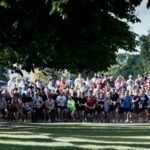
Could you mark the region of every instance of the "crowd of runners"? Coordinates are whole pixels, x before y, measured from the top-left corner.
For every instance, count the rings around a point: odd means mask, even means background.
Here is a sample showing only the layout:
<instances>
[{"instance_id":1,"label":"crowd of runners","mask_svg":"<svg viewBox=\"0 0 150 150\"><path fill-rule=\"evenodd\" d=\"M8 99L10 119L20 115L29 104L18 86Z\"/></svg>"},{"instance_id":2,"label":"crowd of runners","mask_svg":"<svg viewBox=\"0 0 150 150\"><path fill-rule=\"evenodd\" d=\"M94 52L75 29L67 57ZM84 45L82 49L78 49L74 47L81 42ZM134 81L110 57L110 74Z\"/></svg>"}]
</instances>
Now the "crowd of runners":
<instances>
[{"instance_id":1,"label":"crowd of runners","mask_svg":"<svg viewBox=\"0 0 150 150\"><path fill-rule=\"evenodd\" d=\"M29 122L113 122L129 123L134 122L149 122L150 118L150 75L146 73L142 75L138 75L138 76L134 81L132 75L126 80L120 74L116 79L111 76L105 75L98 73L91 78L83 79L79 73L78 78L72 79L70 78L66 80L63 79L57 80L51 76L48 80L48 84L44 86L39 76L34 82L30 82L28 79L24 80L17 80L11 79L8 81L8 85L7 89L0 89L0 121Z\"/></svg>"}]
</instances>

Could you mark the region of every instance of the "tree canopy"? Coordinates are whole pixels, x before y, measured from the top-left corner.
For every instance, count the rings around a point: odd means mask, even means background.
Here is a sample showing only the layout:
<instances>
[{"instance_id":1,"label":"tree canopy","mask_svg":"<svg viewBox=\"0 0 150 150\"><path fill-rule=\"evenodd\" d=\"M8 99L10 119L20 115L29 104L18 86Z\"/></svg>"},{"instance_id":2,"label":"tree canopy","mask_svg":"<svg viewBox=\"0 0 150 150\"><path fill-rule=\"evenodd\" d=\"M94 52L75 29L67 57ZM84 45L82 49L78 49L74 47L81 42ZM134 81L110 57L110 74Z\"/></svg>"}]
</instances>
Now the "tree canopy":
<instances>
[{"instance_id":1,"label":"tree canopy","mask_svg":"<svg viewBox=\"0 0 150 150\"><path fill-rule=\"evenodd\" d=\"M140 37L140 50L141 48L140 53L140 57L142 64L143 62L143 67L145 71L150 71L150 31L148 35L144 35Z\"/></svg>"},{"instance_id":2,"label":"tree canopy","mask_svg":"<svg viewBox=\"0 0 150 150\"><path fill-rule=\"evenodd\" d=\"M145 72L142 61L141 60L140 54L131 54L125 53L121 53L117 55L117 62L118 62L116 65L112 65L108 70L107 74L114 75L112 76L116 77L120 75L122 75L126 78L124 79L128 79L129 75L133 75L134 78L136 78L138 74L143 74Z\"/></svg>"},{"instance_id":3,"label":"tree canopy","mask_svg":"<svg viewBox=\"0 0 150 150\"><path fill-rule=\"evenodd\" d=\"M36 68L44 68L46 67L58 69L67 69L71 71L95 70L104 70L116 61L116 53L120 48L130 52L134 51L137 44L136 38L136 34L130 30L128 22L134 23L140 21L135 14L135 10L142 0L69 0L0 0L0 63L9 68L18 69L18 67L30 71ZM147 8L150 4L148 1Z\"/></svg>"},{"instance_id":4,"label":"tree canopy","mask_svg":"<svg viewBox=\"0 0 150 150\"><path fill-rule=\"evenodd\" d=\"M115 77L116 77L121 74L122 75L126 78L131 74L134 76L132 77L137 77L138 74L142 74L146 72L150 73L150 33L149 31L148 35L144 35L139 38L140 46L140 52L136 54L121 53L117 54L117 64L115 65L113 65L109 68L107 73L113 75Z\"/></svg>"}]
</instances>

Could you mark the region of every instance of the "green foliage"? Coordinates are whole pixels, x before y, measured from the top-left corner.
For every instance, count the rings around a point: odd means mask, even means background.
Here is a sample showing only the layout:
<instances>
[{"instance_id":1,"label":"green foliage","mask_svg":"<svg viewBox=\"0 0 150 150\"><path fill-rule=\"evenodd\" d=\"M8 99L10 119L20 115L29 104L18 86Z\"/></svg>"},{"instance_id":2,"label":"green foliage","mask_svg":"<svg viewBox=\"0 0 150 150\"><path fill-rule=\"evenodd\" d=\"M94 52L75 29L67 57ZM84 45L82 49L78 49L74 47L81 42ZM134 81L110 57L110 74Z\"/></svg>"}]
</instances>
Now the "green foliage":
<instances>
[{"instance_id":1,"label":"green foliage","mask_svg":"<svg viewBox=\"0 0 150 150\"><path fill-rule=\"evenodd\" d=\"M121 69L121 73L126 77L124 78L128 78L129 75L133 75L134 78L136 78L138 74L143 74L144 72L143 65L140 59L140 55L130 55L127 61L127 64L122 68Z\"/></svg>"},{"instance_id":2,"label":"green foliage","mask_svg":"<svg viewBox=\"0 0 150 150\"><path fill-rule=\"evenodd\" d=\"M150 33L146 36L141 36L140 39L141 45L140 58L143 64L144 69L145 71L149 71L150 73Z\"/></svg>"},{"instance_id":3,"label":"green foliage","mask_svg":"<svg viewBox=\"0 0 150 150\"><path fill-rule=\"evenodd\" d=\"M79 71L90 70L95 71L100 70L104 70L116 61L116 53L120 48L130 52L134 51L137 44L136 38L136 34L131 31L128 22L134 23L139 21L135 14L135 10L142 0L133 0L129 1L125 0L108 0L110 1L102 0L45 0L47 1L39 0L1 0L0 7L0 21L1 19L0 28L0 63L5 66L17 70L18 68L14 67L14 64L19 65L19 69L23 69L30 71L36 68L44 69L42 68L66 69L72 71Z\"/></svg>"},{"instance_id":4,"label":"green foliage","mask_svg":"<svg viewBox=\"0 0 150 150\"><path fill-rule=\"evenodd\" d=\"M109 69L107 73L113 75L115 77L119 76L117 75L122 75L127 79L129 75L133 75L134 78L136 78L138 74L140 74L144 73L144 69L143 64L141 61L141 58L139 54L128 54L124 53L126 54L118 54L117 57L118 62L117 65L110 66L112 67L110 68Z\"/></svg>"}]
</instances>

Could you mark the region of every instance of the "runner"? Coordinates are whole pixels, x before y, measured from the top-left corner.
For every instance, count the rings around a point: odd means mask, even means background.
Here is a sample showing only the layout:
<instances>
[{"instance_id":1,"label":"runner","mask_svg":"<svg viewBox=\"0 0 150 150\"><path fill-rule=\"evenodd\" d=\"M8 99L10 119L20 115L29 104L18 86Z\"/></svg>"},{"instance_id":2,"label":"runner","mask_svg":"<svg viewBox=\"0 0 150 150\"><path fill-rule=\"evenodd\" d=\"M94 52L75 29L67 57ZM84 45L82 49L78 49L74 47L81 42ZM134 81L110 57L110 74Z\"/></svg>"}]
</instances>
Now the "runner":
<instances>
[{"instance_id":1,"label":"runner","mask_svg":"<svg viewBox=\"0 0 150 150\"><path fill-rule=\"evenodd\" d=\"M142 107L140 111L140 116L141 122L147 122L148 120L149 113L148 112L148 99L149 101L147 94L146 96L145 91L146 90L142 89L140 91L140 96L141 102L140 100Z\"/></svg>"},{"instance_id":2,"label":"runner","mask_svg":"<svg viewBox=\"0 0 150 150\"><path fill-rule=\"evenodd\" d=\"M139 95L139 91L137 90L136 90L133 95L132 100L132 107L131 105L132 109L132 121L135 122L139 122L139 118L140 106L140 102L141 100Z\"/></svg>"},{"instance_id":3,"label":"runner","mask_svg":"<svg viewBox=\"0 0 150 150\"><path fill-rule=\"evenodd\" d=\"M132 100L130 95L129 97L129 91L126 91L124 96L122 97L121 102L124 114L124 121L127 123L131 122L131 104Z\"/></svg>"},{"instance_id":4,"label":"runner","mask_svg":"<svg viewBox=\"0 0 150 150\"><path fill-rule=\"evenodd\" d=\"M88 120L86 121L92 121L93 122L95 118L95 114L96 100L93 96L93 92L91 91L89 91L86 103L85 104L85 109L86 117L88 118L84 118Z\"/></svg>"},{"instance_id":5,"label":"runner","mask_svg":"<svg viewBox=\"0 0 150 150\"><path fill-rule=\"evenodd\" d=\"M57 114L57 121L63 121L64 119L65 114L66 106L67 99L64 92L62 91L61 90L60 95L57 96L56 100Z\"/></svg>"},{"instance_id":6,"label":"runner","mask_svg":"<svg viewBox=\"0 0 150 150\"><path fill-rule=\"evenodd\" d=\"M5 118L6 112L6 108L7 106L6 101L3 96L1 90L0 92L0 119L2 122Z\"/></svg>"},{"instance_id":7,"label":"runner","mask_svg":"<svg viewBox=\"0 0 150 150\"><path fill-rule=\"evenodd\" d=\"M69 95L67 102L67 107L69 114L69 120L74 121L75 121L75 110L76 112L75 102L71 96ZM70 118L71 116L71 120Z\"/></svg>"}]
</instances>

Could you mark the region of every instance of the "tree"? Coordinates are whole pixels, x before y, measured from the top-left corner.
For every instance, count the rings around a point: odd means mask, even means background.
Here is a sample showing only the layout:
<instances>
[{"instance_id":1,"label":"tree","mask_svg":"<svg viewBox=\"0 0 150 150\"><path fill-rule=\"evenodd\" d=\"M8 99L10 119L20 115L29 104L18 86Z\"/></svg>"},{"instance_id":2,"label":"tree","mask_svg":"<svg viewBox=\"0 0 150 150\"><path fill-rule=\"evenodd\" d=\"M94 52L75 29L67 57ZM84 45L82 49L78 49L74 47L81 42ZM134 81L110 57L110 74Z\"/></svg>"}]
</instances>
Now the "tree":
<instances>
[{"instance_id":1,"label":"tree","mask_svg":"<svg viewBox=\"0 0 150 150\"><path fill-rule=\"evenodd\" d=\"M116 65L112 65L108 70L107 74L110 74L114 76L115 77L119 76L117 75L123 75L127 80L129 75L133 75L134 78L136 78L138 74L143 74L144 72L144 70L143 63L142 63L140 54L133 54L121 53L123 54L119 54L118 53L117 58L118 63Z\"/></svg>"},{"instance_id":2,"label":"tree","mask_svg":"<svg viewBox=\"0 0 150 150\"><path fill-rule=\"evenodd\" d=\"M140 56L139 54L132 54L134 55L129 55L129 57L127 61L126 65L123 65L125 66L121 68L120 73L122 73L125 77L127 79L129 75L133 75L134 78L136 78L138 74L143 74L144 72L144 70L143 65L141 61Z\"/></svg>"},{"instance_id":3,"label":"tree","mask_svg":"<svg viewBox=\"0 0 150 150\"><path fill-rule=\"evenodd\" d=\"M145 36L141 36L140 39L140 44L141 42L140 49L141 49L140 52L141 62L142 60L143 66L145 71L150 71L150 31L149 34Z\"/></svg>"},{"instance_id":4,"label":"tree","mask_svg":"<svg viewBox=\"0 0 150 150\"><path fill-rule=\"evenodd\" d=\"M131 31L128 22L134 23L140 21L135 14L135 8L140 4L142 0L90 0L45 0L47 1L39 0L1 0L0 5L0 21L1 19L0 28L0 63L7 67L12 68L18 71L18 69L23 69L30 71L36 68L44 68L46 67L58 69L67 69L71 71L95 70L104 70L116 61L116 53L120 48L130 52L134 51L137 44L136 38L136 34ZM13 65L17 65L17 67Z\"/></svg>"}]
</instances>

